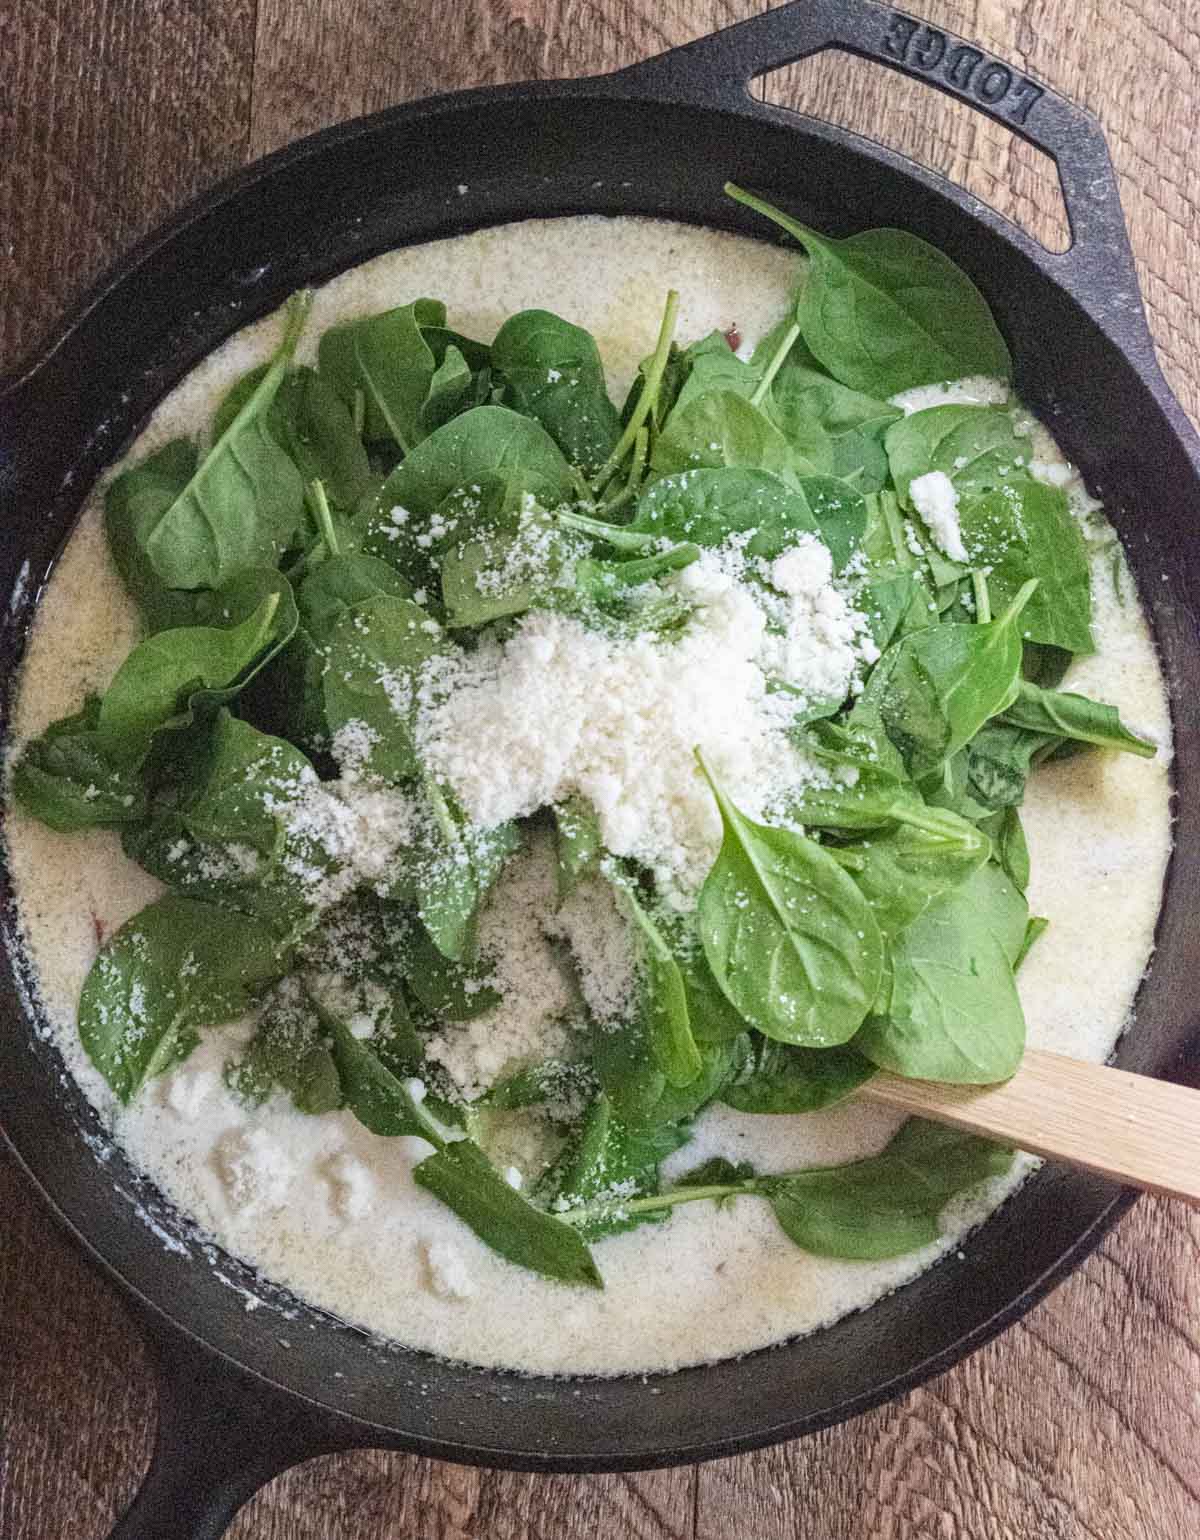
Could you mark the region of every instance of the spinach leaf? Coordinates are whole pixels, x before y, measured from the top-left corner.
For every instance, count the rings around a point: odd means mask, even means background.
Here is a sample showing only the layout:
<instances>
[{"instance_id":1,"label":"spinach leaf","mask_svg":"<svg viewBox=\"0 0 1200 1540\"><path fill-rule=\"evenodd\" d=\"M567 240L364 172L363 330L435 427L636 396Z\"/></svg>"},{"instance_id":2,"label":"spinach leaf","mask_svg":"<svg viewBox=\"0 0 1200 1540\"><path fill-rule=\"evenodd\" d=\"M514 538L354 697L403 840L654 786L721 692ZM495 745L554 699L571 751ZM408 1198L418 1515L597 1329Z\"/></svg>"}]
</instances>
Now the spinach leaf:
<instances>
[{"instance_id":1,"label":"spinach leaf","mask_svg":"<svg viewBox=\"0 0 1200 1540\"><path fill-rule=\"evenodd\" d=\"M408 982L415 997L438 1021L465 1022L500 1004L501 996L478 967L469 967L448 958L441 952L422 927L414 934L407 972Z\"/></svg>"},{"instance_id":2,"label":"spinach leaf","mask_svg":"<svg viewBox=\"0 0 1200 1540\"><path fill-rule=\"evenodd\" d=\"M567 899L582 881L599 873L603 850L599 824L593 809L582 797L574 795L554 809L558 892L561 900Z\"/></svg>"},{"instance_id":3,"label":"spinach leaf","mask_svg":"<svg viewBox=\"0 0 1200 1540\"><path fill-rule=\"evenodd\" d=\"M184 627L157 633L134 649L121 666L100 703L97 715L97 730L112 758L134 765L144 756L155 733L185 712L200 694L214 707L232 697L258 667L287 642L296 626L296 610L290 594L276 590L260 602L251 614L233 625ZM286 580L277 579L285 590Z\"/></svg>"},{"instance_id":4,"label":"spinach leaf","mask_svg":"<svg viewBox=\"0 0 1200 1540\"><path fill-rule=\"evenodd\" d=\"M488 405L472 408L426 437L390 475L375 499L367 524L364 548L392 563L418 586L434 581L439 560L450 548L475 535L481 514L490 524L492 516L488 501L469 489L507 485L512 477L519 481L519 491L549 510L577 496L576 477L557 445L540 424L503 406ZM461 494L458 508L443 509L445 500L456 492Z\"/></svg>"},{"instance_id":5,"label":"spinach leaf","mask_svg":"<svg viewBox=\"0 0 1200 1540\"><path fill-rule=\"evenodd\" d=\"M840 1166L757 1180L783 1230L799 1247L814 1254L867 1261L900 1255L936 1241L939 1234L938 1216L951 1198L989 1178L1001 1175L1011 1166L1012 1152L975 1136L919 1120L909 1120L878 1156Z\"/></svg>"},{"instance_id":6,"label":"spinach leaf","mask_svg":"<svg viewBox=\"0 0 1200 1540\"><path fill-rule=\"evenodd\" d=\"M747 1022L767 1036L806 1047L832 1047L852 1037L874 1000L882 965L882 939L870 907L860 890L827 851L799 834L754 823L737 811L700 761L717 801L724 829L722 848L701 890L698 907L699 923L706 958L720 987Z\"/></svg>"},{"instance_id":7,"label":"spinach leaf","mask_svg":"<svg viewBox=\"0 0 1200 1540\"><path fill-rule=\"evenodd\" d=\"M1018 621L1035 585L1023 586L1002 616L986 624L945 623L911 633L892 646L877 663L850 718L852 723L865 712L877 713L894 743L901 750L911 775L917 779L937 770L971 740L986 720L1004 710L1016 698L1021 656L1021 633Z\"/></svg>"},{"instance_id":8,"label":"spinach leaf","mask_svg":"<svg viewBox=\"0 0 1200 1540\"><path fill-rule=\"evenodd\" d=\"M984 298L969 277L943 253L909 232L894 229L868 230L841 241L822 236L751 194L727 183L727 194L776 223L802 245L810 261L795 313L805 342L827 372L854 390L885 398L908 388L976 374L1011 378L1011 357Z\"/></svg>"},{"instance_id":9,"label":"spinach leaf","mask_svg":"<svg viewBox=\"0 0 1200 1540\"><path fill-rule=\"evenodd\" d=\"M1014 963L1014 971L1018 971L1032 947L1040 937L1049 928L1050 920L1040 916L1031 916L1027 922L1022 947Z\"/></svg>"},{"instance_id":10,"label":"spinach leaf","mask_svg":"<svg viewBox=\"0 0 1200 1540\"><path fill-rule=\"evenodd\" d=\"M965 1084L988 1084L1009 1078L1022 1060L1026 1026L1011 969L1024 935L1024 913L1015 949L1008 931L1008 918L1018 910L994 887L991 873L1001 874L992 865L935 901L891 941L888 968L875 1009L854 1041L854 1046L875 1064L904 1076Z\"/></svg>"},{"instance_id":11,"label":"spinach leaf","mask_svg":"<svg viewBox=\"0 0 1200 1540\"><path fill-rule=\"evenodd\" d=\"M672 411L651 452L650 469L653 479L699 469L733 467L771 472L793 486L800 477L814 473L814 467L788 443L782 434L764 414L740 396L724 389L700 395Z\"/></svg>"},{"instance_id":12,"label":"spinach leaf","mask_svg":"<svg viewBox=\"0 0 1200 1540\"><path fill-rule=\"evenodd\" d=\"M755 1035L745 1060L719 1093L719 1100L741 1112L757 1114L799 1114L816 1111L844 1100L876 1073L876 1067L850 1047L817 1049L797 1047Z\"/></svg>"},{"instance_id":13,"label":"spinach leaf","mask_svg":"<svg viewBox=\"0 0 1200 1540\"><path fill-rule=\"evenodd\" d=\"M408 856L410 869L403 881L409 886L423 925L441 954L452 961L466 961L475 955L479 914L483 901L510 854L517 848L520 838L516 825L508 822L487 830L474 827L433 778L427 775L422 780L425 813Z\"/></svg>"},{"instance_id":14,"label":"spinach leaf","mask_svg":"<svg viewBox=\"0 0 1200 1540\"><path fill-rule=\"evenodd\" d=\"M131 764L99 728L100 698L92 694L78 713L55 722L23 749L14 771L12 787L14 797L27 812L58 832L71 832L94 827L115 827L139 823L147 814L147 800L139 763Z\"/></svg>"},{"instance_id":15,"label":"spinach leaf","mask_svg":"<svg viewBox=\"0 0 1200 1540\"><path fill-rule=\"evenodd\" d=\"M993 811L1020 804L1024 798L1026 781L1033 767L1062 740L1056 736L1031 732L1007 724L1002 717L986 722L966 748L966 791L981 808Z\"/></svg>"},{"instance_id":16,"label":"spinach leaf","mask_svg":"<svg viewBox=\"0 0 1200 1540\"><path fill-rule=\"evenodd\" d=\"M685 1144L690 1135L678 1125L665 1125L633 1131L622 1125L608 1097L602 1093L592 1103L578 1136L553 1171L550 1187L554 1195L554 1208L561 1213L587 1204L590 1215L574 1228L587 1241L634 1228L647 1220L660 1221L667 1216L661 1211L642 1216L630 1215L623 1206L629 1198L658 1191L660 1163Z\"/></svg>"},{"instance_id":17,"label":"spinach leaf","mask_svg":"<svg viewBox=\"0 0 1200 1540\"><path fill-rule=\"evenodd\" d=\"M388 563L374 557L358 554L337 554L328 558L306 575L295 594L301 622L312 637L326 644L336 623L349 611L378 596L411 601L412 589Z\"/></svg>"},{"instance_id":18,"label":"spinach leaf","mask_svg":"<svg viewBox=\"0 0 1200 1540\"><path fill-rule=\"evenodd\" d=\"M147 822L124 831L124 853L177 892L253 915L284 937L306 922L317 906L320 875L333 870L333 861L318 840L288 826L284 811L306 786L317 786L316 774L307 758L287 741L267 735L222 710L204 742L189 742L189 752L176 763L182 774L156 788Z\"/></svg>"},{"instance_id":19,"label":"spinach leaf","mask_svg":"<svg viewBox=\"0 0 1200 1540\"><path fill-rule=\"evenodd\" d=\"M252 1105L262 1105L278 1087L286 1091L299 1111L313 1116L340 1108L343 1098L337 1067L319 1019L294 980L286 980L265 1002L252 1038L241 1057L226 1064L225 1081L238 1097Z\"/></svg>"},{"instance_id":20,"label":"spinach leaf","mask_svg":"<svg viewBox=\"0 0 1200 1540\"><path fill-rule=\"evenodd\" d=\"M362 725L371 742L368 750L355 762L358 773L398 782L416 774L419 768L413 737L419 680L423 666L434 656L449 651L441 628L415 602L382 594L340 614L327 631L327 664L322 681L325 716L333 738L349 724Z\"/></svg>"},{"instance_id":21,"label":"spinach leaf","mask_svg":"<svg viewBox=\"0 0 1200 1540\"><path fill-rule=\"evenodd\" d=\"M718 547L732 534L752 534L744 549L751 556L772 559L796 544L796 536L804 531L818 535L830 550L837 571L847 564L862 540L867 521L866 501L851 487L831 477L803 477L789 487L769 472L740 468L702 468L668 476L651 484L640 497L634 522L619 531L629 540L641 537L694 542L704 547Z\"/></svg>"},{"instance_id":22,"label":"spinach leaf","mask_svg":"<svg viewBox=\"0 0 1200 1540\"><path fill-rule=\"evenodd\" d=\"M678 1123L695 1115L716 1096L741 1060L746 1045L744 1033L732 1041L697 1043L701 1072L686 1086L671 1086L651 1054L644 1020L636 1019L619 1027L601 1026L594 1033L592 1065L621 1122L629 1128L639 1130Z\"/></svg>"},{"instance_id":23,"label":"spinach leaf","mask_svg":"<svg viewBox=\"0 0 1200 1540\"><path fill-rule=\"evenodd\" d=\"M948 476L962 504L1030 479L1025 467L1033 454L1031 438L1017 432L1011 410L1005 407L945 405L909 414L892 424L884 439L893 482L902 505L911 509L910 482L934 470Z\"/></svg>"},{"instance_id":24,"label":"spinach leaf","mask_svg":"<svg viewBox=\"0 0 1200 1540\"><path fill-rule=\"evenodd\" d=\"M347 1025L309 996L323 1028L330 1038L332 1055L338 1072L345 1104L371 1133L384 1137L413 1136L423 1138L439 1149L445 1142L443 1129L409 1090L405 1082L384 1065L369 1041L357 1039Z\"/></svg>"},{"instance_id":25,"label":"spinach leaf","mask_svg":"<svg viewBox=\"0 0 1200 1540\"><path fill-rule=\"evenodd\" d=\"M195 593L166 586L142 544L141 532L150 528L177 502L194 477L198 461L197 447L187 439L175 439L115 477L105 492L105 526L109 549L126 589L134 599L150 632L195 622Z\"/></svg>"},{"instance_id":26,"label":"spinach leaf","mask_svg":"<svg viewBox=\"0 0 1200 1540\"><path fill-rule=\"evenodd\" d=\"M581 1236L568 1225L533 1206L505 1181L475 1144L464 1139L445 1146L415 1167L413 1178L451 1208L488 1246L516 1264L568 1284L603 1288L603 1281Z\"/></svg>"},{"instance_id":27,"label":"spinach leaf","mask_svg":"<svg viewBox=\"0 0 1200 1540\"><path fill-rule=\"evenodd\" d=\"M525 612L536 603L548 601L554 589L571 582L577 558L583 548L581 541L536 507L529 507L449 551L442 558L440 588L449 626L457 628L478 627L496 619Z\"/></svg>"},{"instance_id":28,"label":"spinach leaf","mask_svg":"<svg viewBox=\"0 0 1200 1540\"><path fill-rule=\"evenodd\" d=\"M731 1043L742 1036L746 1029L746 1023L738 1011L722 991L712 973L698 938L687 937L687 944L679 949L677 956L687 1002L689 1021L695 1041L702 1046Z\"/></svg>"},{"instance_id":29,"label":"spinach leaf","mask_svg":"<svg viewBox=\"0 0 1200 1540\"><path fill-rule=\"evenodd\" d=\"M419 299L386 312L335 325L323 332L318 349L319 371L349 408L360 391L365 401L364 434L369 441L392 440L405 455L426 436L421 414L437 367L434 355L423 333L423 327L445 327L445 307L435 300Z\"/></svg>"},{"instance_id":30,"label":"spinach leaf","mask_svg":"<svg viewBox=\"0 0 1200 1540\"><path fill-rule=\"evenodd\" d=\"M815 1168L780 1175L758 1176L750 1165L717 1158L704 1163L668 1189L622 1201L624 1217L640 1221L684 1203L710 1200L722 1205L745 1195L767 1198L782 1229L799 1246L814 1253L855 1260L876 1260L902 1254L939 1238L938 1217L951 1198L989 1178L1003 1174L1011 1166L1012 1152L971 1135L914 1120L907 1122L878 1156L838 1166ZM604 1213L608 1204L604 1199L568 1211L563 1217L580 1229Z\"/></svg>"},{"instance_id":31,"label":"spinach leaf","mask_svg":"<svg viewBox=\"0 0 1200 1540\"><path fill-rule=\"evenodd\" d=\"M356 428L350 409L324 379L312 368L296 367L286 374L267 413L267 425L274 438L293 460L305 485L320 479L333 505L352 511L375 483L368 456ZM228 428L266 375L269 365L263 364L247 372L227 393L214 416L212 434L216 439Z\"/></svg>"},{"instance_id":32,"label":"spinach leaf","mask_svg":"<svg viewBox=\"0 0 1200 1540\"><path fill-rule=\"evenodd\" d=\"M165 895L129 920L105 943L85 980L79 1004L79 1031L86 1052L121 1102L128 1104L149 1080L188 1056L199 1041L199 1029L238 1017L250 1007L253 990L279 976L285 964L269 931L251 918L177 895Z\"/></svg>"},{"instance_id":33,"label":"spinach leaf","mask_svg":"<svg viewBox=\"0 0 1200 1540\"><path fill-rule=\"evenodd\" d=\"M569 461L589 475L598 470L612 451L620 433L620 417L607 396L603 366L594 340L588 332L545 310L527 310L509 317L492 342L492 362L504 381L504 403L541 423Z\"/></svg>"},{"instance_id":34,"label":"spinach leaf","mask_svg":"<svg viewBox=\"0 0 1200 1540\"><path fill-rule=\"evenodd\" d=\"M992 841L995 858L1003 871L1016 890L1023 895L1028 887L1030 875L1030 856L1017 808L1009 804L980 825Z\"/></svg>"},{"instance_id":35,"label":"spinach leaf","mask_svg":"<svg viewBox=\"0 0 1200 1540\"><path fill-rule=\"evenodd\" d=\"M939 897L964 882L990 858L992 842L971 823L948 810L922 809L911 821L857 843L831 848L830 853L852 876L870 904L882 934L889 939L909 925Z\"/></svg>"},{"instance_id":36,"label":"spinach leaf","mask_svg":"<svg viewBox=\"0 0 1200 1540\"><path fill-rule=\"evenodd\" d=\"M1026 680L1019 682L1017 698L1004 710L1001 720L1006 724L1032 733L1096 746L1105 749L1126 751L1145 757L1154 757L1157 748L1151 741L1138 737L1122 724L1116 708L1074 693L1044 689Z\"/></svg>"},{"instance_id":37,"label":"spinach leaf","mask_svg":"<svg viewBox=\"0 0 1200 1540\"><path fill-rule=\"evenodd\" d=\"M157 457L152 478L143 475L132 486L119 476L106 497L106 528L116 564L137 599L150 596L152 609L162 598L162 590L216 588L248 566L275 564L293 539L303 520L303 483L298 469L270 431L270 410L287 371L310 307L310 295L298 294L288 302L285 335L261 382L182 485L177 486L184 453L171 445Z\"/></svg>"},{"instance_id":38,"label":"spinach leaf","mask_svg":"<svg viewBox=\"0 0 1200 1540\"><path fill-rule=\"evenodd\" d=\"M473 398L475 383L471 369L460 349L452 343L447 345L444 354L431 379L427 396L421 408L421 426L427 433L436 430L475 402Z\"/></svg>"},{"instance_id":39,"label":"spinach leaf","mask_svg":"<svg viewBox=\"0 0 1200 1540\"><path fill-rule=\"evenodd\" d=\"M1039 580L1020 622L1024 640L1053 645L1074 653L1092 653L1090 572L1084 539L1061 490L1027 478L967 503L958 515L963 540L974 566L985 569L993 608L1009 604L1029 579Z\"/></svg>"},{"instance_id":40,"label":"spinach leaf","mask_svg":"<svg viewBox=\"0 0 1200 1540\"><path fill-rule=\"evenodd\" d=\"M632 884L610 864L604 872L612 883L618 906L631 926L639 967L639 1004L650 1055L670 1086L686 1087L700 1076L702 1059L691 1030L683 976L669 945L638 899Z\"/></svg>"},{"instance_id":41,"label":"spinach leaf","mask_svg":"<svg viewBox=\"0 0 1200 1540\"><path fill-rule=\"evenodd\" d=\"M476 1104L503 1111L542 1105L552 1120L576 1125L585 1107L595 1098L597 1083L593 1072L586 1062L549 1059L521 1070L490 1086L477 1100Z\"/></svg>"}]
</instances>

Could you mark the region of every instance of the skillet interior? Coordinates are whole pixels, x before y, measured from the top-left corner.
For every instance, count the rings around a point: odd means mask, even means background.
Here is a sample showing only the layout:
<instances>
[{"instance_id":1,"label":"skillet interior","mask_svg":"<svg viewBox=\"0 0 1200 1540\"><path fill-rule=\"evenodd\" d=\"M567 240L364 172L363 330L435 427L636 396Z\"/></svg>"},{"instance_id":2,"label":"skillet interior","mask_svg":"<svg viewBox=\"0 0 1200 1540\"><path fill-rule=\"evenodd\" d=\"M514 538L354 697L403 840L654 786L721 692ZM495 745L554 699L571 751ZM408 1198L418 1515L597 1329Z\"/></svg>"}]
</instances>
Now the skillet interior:
<instances>
[{"instance_id":1,"label":"skillet interior","mask_svg":"<svg viewBox=\"0 0 1200 1540\"><path fill-rule=\"evenodd\" d=\"M762 191L829 233L897 223L932 240L969 270L989 297L1018 362L1018 389L1084 469L1124 540L1162 655L1175 708L1178 827L1154 965L1138 999L1138 1027L1117 1055L1125 1068L1167 1074L1196 1035L1197 1013L1189 983L1200 963L1200 934L1187 913L1200 865L1200 752L1190 715L1200 678L1194 616L1200 556L1189 537L1200 472L1154 365L1140 315L1090 317L1054 279L1065 267L955 190L877 148L783 112L747 114L621 99L602 82L468 94L390 112L306 142L243 175L144 249L40 369L0 409L0 444L23 456L22 503L0 559L0 593L13 592L2 639L5 671L15 665L39 589L94 473L118 454L155 401L231 330L280 303L289 291L390 247L519 217L580 212L644 212L763 234L720 194L726 176ZM970 1241L965 1262L949 1260L864 1313L803 1341L713 1366L639 1380L562 1382L445 1364L415 1352L378 1345L302 1306L286 1321L273 1309L250 1312L186 1239L170 1250L131 1212L131 1193L169 1234L181 1224L125 1164L45 1042L31 1043L22 985L10 944L0 994L0 1116L16 1149L67 1223L143 1302L234 1362L327 1410L373 1425L344 1434L446 1457L542 1469L625 1468L728 1454L843 1419L944 1367L1012 1320L1096 1240L1125 1204L1117 1188L1095 1177L1054 1169L1039 1174ZM228 1279L244 1275L237 1262L217 1259ZM1127 355L1109 338L1124 325Z\"/></svg>"}]
</instances>

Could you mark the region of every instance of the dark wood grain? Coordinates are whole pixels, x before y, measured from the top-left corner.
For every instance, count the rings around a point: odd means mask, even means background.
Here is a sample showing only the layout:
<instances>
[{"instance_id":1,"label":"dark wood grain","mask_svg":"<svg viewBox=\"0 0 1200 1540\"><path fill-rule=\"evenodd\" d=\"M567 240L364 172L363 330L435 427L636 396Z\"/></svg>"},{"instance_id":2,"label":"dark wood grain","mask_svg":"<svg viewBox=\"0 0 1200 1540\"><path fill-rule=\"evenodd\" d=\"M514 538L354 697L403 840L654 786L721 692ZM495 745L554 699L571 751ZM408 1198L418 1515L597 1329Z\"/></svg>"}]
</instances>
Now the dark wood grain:
<instances>
[{"instance_id":1,"label":"dark wood grain","mask_svg":"<svg viewBox=\"0 0 1200 1540\"><path fill-rule=\"evenodd\" d=\"M1178 1540L1200 1532L1200 1219L1166 1203L1143 1202L1084 1268L1020 1325L963 1365L895 1404L806 1442L705 1467L629 1477L545 1478L469 1470L368 1451L313 1461L277 1479L244 1510L231 1533L241 1540L725 1540ZM0 368L11 367L106 263L179 201L237 164L324 124L437 89L613 68L758 10L749 0L472 0L435 8L423 0L74 0L9 0L0 12ZM110 1289L86 1268L36 1205L18 1172L0 1157L0 1540L98 1540L133 1489L150 1449L154 1388L142 1346ZM1110 138L1164 370L1194 417L1200 412L1200 119L1193 99L1200 62L1200 14L1189 0L922 0L924 14L1028 68L1100 114ZM774 75L761 88L773 99L850 124L932 164L1054 245L1063 228L1055 178L1045 159L966 109L860 61L826 57Z\"/></svg>"}]
</instances>

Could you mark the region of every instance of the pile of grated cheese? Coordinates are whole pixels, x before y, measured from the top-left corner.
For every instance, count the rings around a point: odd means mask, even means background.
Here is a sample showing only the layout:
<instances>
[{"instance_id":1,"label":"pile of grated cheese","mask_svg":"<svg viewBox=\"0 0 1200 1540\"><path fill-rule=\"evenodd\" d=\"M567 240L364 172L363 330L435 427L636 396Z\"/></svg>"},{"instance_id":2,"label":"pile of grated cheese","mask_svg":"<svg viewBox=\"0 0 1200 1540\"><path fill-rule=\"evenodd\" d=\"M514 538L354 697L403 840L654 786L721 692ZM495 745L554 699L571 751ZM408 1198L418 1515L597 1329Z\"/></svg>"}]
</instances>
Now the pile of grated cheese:
<instances>
[{"instance_id":1,"label":"pile of grated cheese","mask_svg":"<svg viewBox=\"0 0 1200 1540\"><path fill-rule=\"evenodd\" d=\"M741 535L682 570L665 584L695 607L680 634L613 635L556 611L533 610L507 638L487 638L472 652L430 660L430 685L422 690L417 736L423 758L452 790L472 822L487 828L580 795L596 812L605 849L649 867L665 900L690 908L720 845L721 827L715 801L695 762L697 747L738 806L751 817L767 819L785 808L790 794L825 777L788 737L801 706L843 699L878 655L863 616L833 577L830 553L817 538L805 535L771 563L745 556L749 535Z\"/></svg>"}]
</instances>

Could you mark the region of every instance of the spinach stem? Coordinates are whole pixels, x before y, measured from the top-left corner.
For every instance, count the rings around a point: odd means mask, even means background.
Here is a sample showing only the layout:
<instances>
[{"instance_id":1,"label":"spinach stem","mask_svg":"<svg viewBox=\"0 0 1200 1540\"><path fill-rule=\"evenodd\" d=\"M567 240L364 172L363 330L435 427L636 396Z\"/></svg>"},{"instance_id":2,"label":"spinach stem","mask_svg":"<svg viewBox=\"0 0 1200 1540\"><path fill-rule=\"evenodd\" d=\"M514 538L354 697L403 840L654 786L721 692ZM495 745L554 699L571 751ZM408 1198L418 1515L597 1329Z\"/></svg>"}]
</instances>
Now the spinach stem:
<instances>
[{"instance_id":1,"label":"spinach stem","mask_svg":"<svg viewBox=\"0 0 1200 1540\"><path fill-rule=\"evenodd\" d=\"M990 623L992 617L986 575L981 569L972 569L971 574L972 585L976 609L976 621L980 624Z\"/></svg>"},{"instance_id":2,"label":"spinach stem","mask_svg":"<svg viewBox=\"0 0 1200 1540\"><path fill-rule=\"evenodd\" d=\"M630 463L630 470L625 489L625 494L635 495L643 478L649 442L649 427L644 425L637 431Z\"/></svg>"},{"instance_id":3,"label":"spinach stem","mask_svg":"<svg viewBox=\"0 0 1200 1540\"><path fill-rule=\"evenodd\" d=\"M651 534L632 531L619 526L612 526L601 520L564 510L557 515L560 524L601 541L620 551L633 552L642 552L657 545L658 537Z\"/></svg>"},{"instance_id":4,"label":"spinach stem","mask_svg":"<svg viewBox=\"0 0 1200 1540\"><path fill-rule=\"evenodd\" d=\"M772 357L761 380L750 398L750 405L756 408L760 406L773 381L800 334L799 324L793 323L786 333L781 344Z\"/></svg>"},{"instance_id":5,"label":"spinach stem","mask_svg":"<svg viewBox=\"0 0 1200 1540\"><path fill-rule=\"evenodd\" d=\"M675 329L679 303L678 291L669 290L656 347L635 408L616 445L594 480L593 489L598 497L636 442L638 433L647 419L655 403L665 370Z\"/></svg>"},{"instance_id":6,"label":"spinach stem","mask_svg":"<svg viewBox=\"0 0 1200 1540\"><path fill-rule=\"evenodd\" d=\"M618 1212L622 1215L650 1213L693 1202L715 1200L744 1195L756 1195L759 1191L758 1179L750 1178L738 1183L675 1188L656 1194L627 1199L604 1199L555 1212L555 1217L572 1226L580 1226L594 1219L601 1219Z\"/></svg>"},{"instance_id":7,"label":"spinach stem","mask_svg":"<svg viewBox=\"0 0 1200 1540\"><path fill-rule=\"evenodd\" d=\"M315 479L306 490L307 501L317 523L322 538L330 556L340 555L340 549L333 523L329 505L323 484L320 479Z\"/></svg>"}]
</instances>

